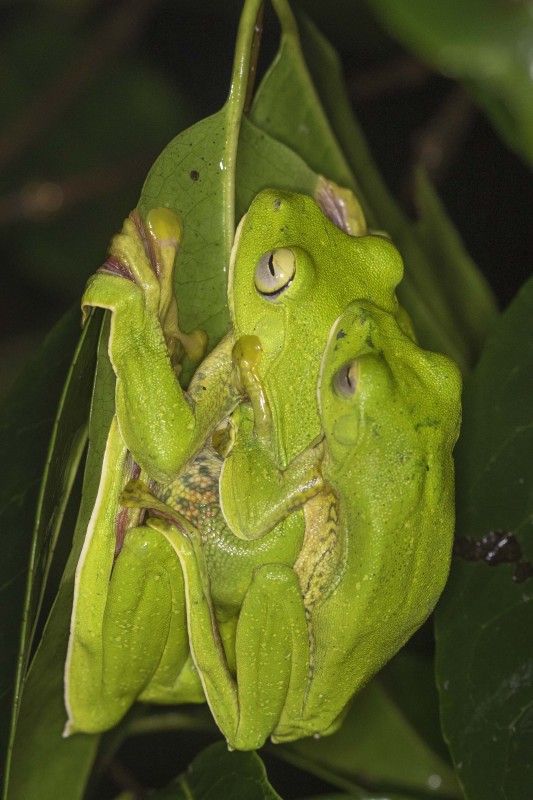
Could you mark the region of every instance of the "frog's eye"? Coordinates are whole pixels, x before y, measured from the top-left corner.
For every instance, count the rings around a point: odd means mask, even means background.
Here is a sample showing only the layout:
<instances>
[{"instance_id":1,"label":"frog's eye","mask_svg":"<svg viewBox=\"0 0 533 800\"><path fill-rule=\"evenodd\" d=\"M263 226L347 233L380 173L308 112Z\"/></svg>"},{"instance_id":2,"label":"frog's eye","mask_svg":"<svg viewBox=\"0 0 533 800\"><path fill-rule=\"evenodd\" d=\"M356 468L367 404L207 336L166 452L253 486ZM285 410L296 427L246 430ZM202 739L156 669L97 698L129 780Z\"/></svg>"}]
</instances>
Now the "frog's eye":
<instances>
[{"instance_id":1,"label":"frog's eye","mask_svg":"<svg viewBox=\"0 0 533 800\"><path fill-rule=\"evenodd\" d=\"M296 269L296 259L293 251L286 248L279 248L268 252L259 260L255 272L255 284L256 288L261 295L267 299L274 299L290 285L294 277Z\"/></svg>"},{"instance_id":2,"label":"frog's eye","mask_svg":"<svg viewBox=\"0 0 533 800\"><path fill-rule=\"evenodd\" d=\"M355 360L344 365L333 377L333 387L337 394L346 398L350 398L354 396L357 390L359 367L359 362Z\"/></svg>"}]
</instances>

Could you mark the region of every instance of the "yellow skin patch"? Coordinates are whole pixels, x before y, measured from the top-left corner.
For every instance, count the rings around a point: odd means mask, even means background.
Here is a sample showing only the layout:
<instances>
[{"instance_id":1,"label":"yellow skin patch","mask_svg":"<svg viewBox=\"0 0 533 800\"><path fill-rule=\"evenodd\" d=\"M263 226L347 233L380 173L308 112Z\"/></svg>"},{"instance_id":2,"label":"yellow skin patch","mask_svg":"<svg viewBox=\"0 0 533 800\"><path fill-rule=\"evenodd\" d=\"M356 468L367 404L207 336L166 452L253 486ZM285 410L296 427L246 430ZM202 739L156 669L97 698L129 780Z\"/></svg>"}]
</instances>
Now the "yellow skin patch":
<instances>
[{"instance_id":1,"label":"yellow skin patch","mask_svg":"<svg viewBox=\"0 0 533 800\"><path fill-rule=\"evenodd\" d=\"M294 568L299 581L306 610L310 610L314 603L324 598L333 590L342 577L344 556L343 549L344 540L339 531L338 508L338 500L334 493L326 491L306 502L304 508L305 532L304 541Z\"/></svg>"}]
</instances>

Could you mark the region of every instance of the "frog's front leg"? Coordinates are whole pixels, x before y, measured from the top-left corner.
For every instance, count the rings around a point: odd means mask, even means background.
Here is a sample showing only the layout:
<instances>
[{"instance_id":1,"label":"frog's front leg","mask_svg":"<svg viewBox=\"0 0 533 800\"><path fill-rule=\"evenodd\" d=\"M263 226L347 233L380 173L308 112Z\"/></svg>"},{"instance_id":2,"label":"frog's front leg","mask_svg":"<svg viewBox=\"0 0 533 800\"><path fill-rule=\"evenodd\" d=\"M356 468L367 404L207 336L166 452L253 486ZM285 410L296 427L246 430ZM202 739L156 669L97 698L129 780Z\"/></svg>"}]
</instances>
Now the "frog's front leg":
<instances>
[{"instance_id":1,"label":"frog's front leg","mask_svg":"<svg viewBox=\"0 0 533 800\"><path fill-rule=\"evenodd\" d=\"M203 363L199 375L186 398L177 380L176 369L182 344L190 351L201 342L180 334L177 325L177 311L173 294L172 269L181 236L179 218L167 209L154 209L149 213L146 225L135 211L125 222L122 232L113 238L108 259L100 270L89 280L82 301L82 308L94 306L110 310L112 314L109 344L109 354L116 376L116 411L123 440L137 462L155 479L161 482L169 482L203 443L216 424L231 410L239 398L233 377L230 341L221 344Z\"/></svg>"},{"instance_id":2,"label":"frog's front leg","mask_svg":"<svg viewBox=\"0 0 533 800\"><path fill-rule=\"evenodd\" d=\"M290 515L324 490L325 485L321 472L323 446L320 442L301 453L282 472L273 459L269 448L260 442L254 433L254 415L249 404L243 404L232 415L238 431L232 451L225 460L220 475L220 503L227 525L237 537L245 539L256 539L266 534Z\"/></svg>"},{"instance_id":3,"label":"frog's front leg","mask_svg":"<svg viewBox=\"0 0 533 800\"><path fill-rule=\"evenodd\" d=\"M220 478L220 496L223 513L229 528L240 538L252 539L262 536L323 490L325 486L321 472L321 463L323 456L323 446L320 440L300 453L284 470L279 469L273 453L273 419L258 368L261 352L259 340L254 336L244 336L237 341L233 349L233 358L238 372L243 394L249 398L249 402L241 404L233 413L232 424L237 431L232 449L223 466Z\"/></svg>"},{"instance_id":4,"label":"frog's front leg","mask_svg":"<svg viewBox=\"0 0 533 800\"><path fill-rule=\"evenodd\" d=\"M248 750L259 748L275 729L282 714L289 709L292 716L300 717L303 709L310 662L309 635L301 591L295 574L289 566L281 564L266 564L256 570L243 602L238 619L235 644L236 674L232 674L227 664L212 605L208 577L201 544L194 529L184 520L174 525L160 519L150 518L146 524L160 532L171 544L178 556L184 573L189 641L193 658L201 678L206 697L216 721L232 749Z\"/></svg>"}]
</instances>

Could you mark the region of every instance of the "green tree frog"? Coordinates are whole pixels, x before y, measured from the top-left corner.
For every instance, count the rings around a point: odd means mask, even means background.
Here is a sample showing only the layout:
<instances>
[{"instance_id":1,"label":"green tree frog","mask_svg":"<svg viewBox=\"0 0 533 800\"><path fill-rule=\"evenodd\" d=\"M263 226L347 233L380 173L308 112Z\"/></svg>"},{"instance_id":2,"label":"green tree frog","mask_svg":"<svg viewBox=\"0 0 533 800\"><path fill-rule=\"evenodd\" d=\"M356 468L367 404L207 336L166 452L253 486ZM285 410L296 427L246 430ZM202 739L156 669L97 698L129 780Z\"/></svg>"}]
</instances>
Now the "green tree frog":
<instances>
[{"instance_id":1,"label":"green tree frog","mask_svg":"<svg viewBox=\"0 0 533 800\"><path fill-rule=\"evenodd\" d=\"M322 587L337 585L344 565L325 509L337 507L322 489L320 449L323 424L317 398L319 371L331 327L352 298L367 301L404 331L407 326L394 294L402 273L401 259L391 243L380 237L350 235L333 224L311 197L265 189L256 197L238 229L229 267L229 300L233 329L202 363L185 394L175 377L183 349L196 357L202 345L201 336L184 337L179 331L172 293L172 266L181 235L179 220L168 209L153 210L144 225L134 213L113 241L108 261L89 283L83 299L83 307L100 306L113 312L108 351L117 377L116 418L110 432L98 495L77 572L65 686L69 720L66 732L103 730L116 723L136 698L159 702L202 701L205 691L221 727L232 746L255 747L271 733L280 740L306 734L283 733L310 666L308 617L299 613L285 624L283 636L300 653L290 674L291 692L276 691L258 731L241 715L257 713L251 698L235 705L235 692L229 689L240 660L238 643L256 640L236 631L247 631L254 617L243 613L257 601L277 604L269 580L250 593L267 562L280 565L271 585L285 586L299 611L309 583L319 595L314 577L318 568ZM191 550L179 567L173 548L159 533L144 525L140 507L121 508L118 495L131 477L140 477L160 495L186 497L189 525L224 509L226 524L221 517L209 547L199 545L198 534L179 540ZM224 649L226 680L223 704L212 701L214 687L207 688L213 660L196 652L192 633L207 621L185 611L184 577L197 564L214 597L211 608ZM196 475L197 460L205 459L209 434L233 412L234 450L226 462L219 495L209 508L179 483ZM261 341L260 377L246 365L245 353L233 358L247 335ZM240 511L236 500L251 483L259 462L271 493L254 490ZM315 570L313 540L324 535L337 555ZM274 634L270 667L285 661L286 651L278 648ZM229 720L220 719L229 697ZM312 732L313 723L304 722L299 730ZM265 674L269 672L268 654L265 650ZM210 460L209 474L216 472Z\"/></svg>"},{"instance_id":2,"label":"green tree frog","mask_svg":"<svg viewBox=\"0 0 533 800\"><path fill-rule=\"evenodd\" d=\"M134 486L130 503L155 510L159 517L150 517L145 525L163 534L178 556L183 569L190 649L212 712L230 747L244 750L260 747L268 736L278 742L331 732L337 727L350 699L403 644L431 613L448 574L454 523L452 450L459 431L461 376L447 357L422 350L401 328L392 315L365 301L350 304L332 329L319 369L318 402L323 437L280 473L272 460L269 469L278 476L279 506L289 497L284 513L290 510L299 491L304 508L305 530L304 540L279 538L279 527L251 542L238 542L225 528L222 539L212 538L191 524L190 507L174 503L174 510ZM256 464L255 457L260 450L247 414L241 432L250 439L247 456L263 480L270 451ZM238 608L230 646L222 631L233 602ZM231 546L231 556L221 560L221 541ZM238 560L240 580L230 571ZM264 419L263 406L253 403ZM315 480L312 494L308 482Z\"/></svg>"}]
</instances>

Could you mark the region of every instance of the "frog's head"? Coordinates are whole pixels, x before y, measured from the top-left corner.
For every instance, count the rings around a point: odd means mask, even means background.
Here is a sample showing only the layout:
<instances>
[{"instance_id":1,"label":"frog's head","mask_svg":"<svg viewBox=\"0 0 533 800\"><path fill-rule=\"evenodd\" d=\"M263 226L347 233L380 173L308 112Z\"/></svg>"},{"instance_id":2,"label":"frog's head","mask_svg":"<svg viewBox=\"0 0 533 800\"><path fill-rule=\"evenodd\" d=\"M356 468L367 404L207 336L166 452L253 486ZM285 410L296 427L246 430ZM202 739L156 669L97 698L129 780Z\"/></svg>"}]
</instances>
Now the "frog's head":
<instances>
[{"instance_id":1,"label":"frog's head","mask_svg":"<svg viewBox=\"0 0 533 800\"><path fill-rule=\"evenodd\" d=\"M366 465L371 459L382 464L382 470L373 470L378 481L383 479L387 467L395 460L399 466L416 451L423 460L425 453L451 452L459 430L461 381L459 370L451 360L443 355L423 350L406 332L401 320L367 302L352 302L332 327L321 365L318 386L318 403L323 427L334 470L349 469L348 461L359 462L360 452Z\"/></svg>"},{"instance_id":2,"label":"frog's head","mask_svg":"<svg viewBox=\"0 0 533 800\"><path fill-rule=\"evenodd\" d=\"M268 189L257 195L238 228L229 269L229 304L236 338L246 335L259 336L263 350L260 371L273 416L277 459L282 467L319 434L321 425L316 402L316 392L320 363L332 325L349 302L355 298L371 300L376 306L392 314L398 311L395 289L403 274L401 257L390 242L379 236L352 236L336 227L311 197Z\"/></svg>"}]
</instances>

